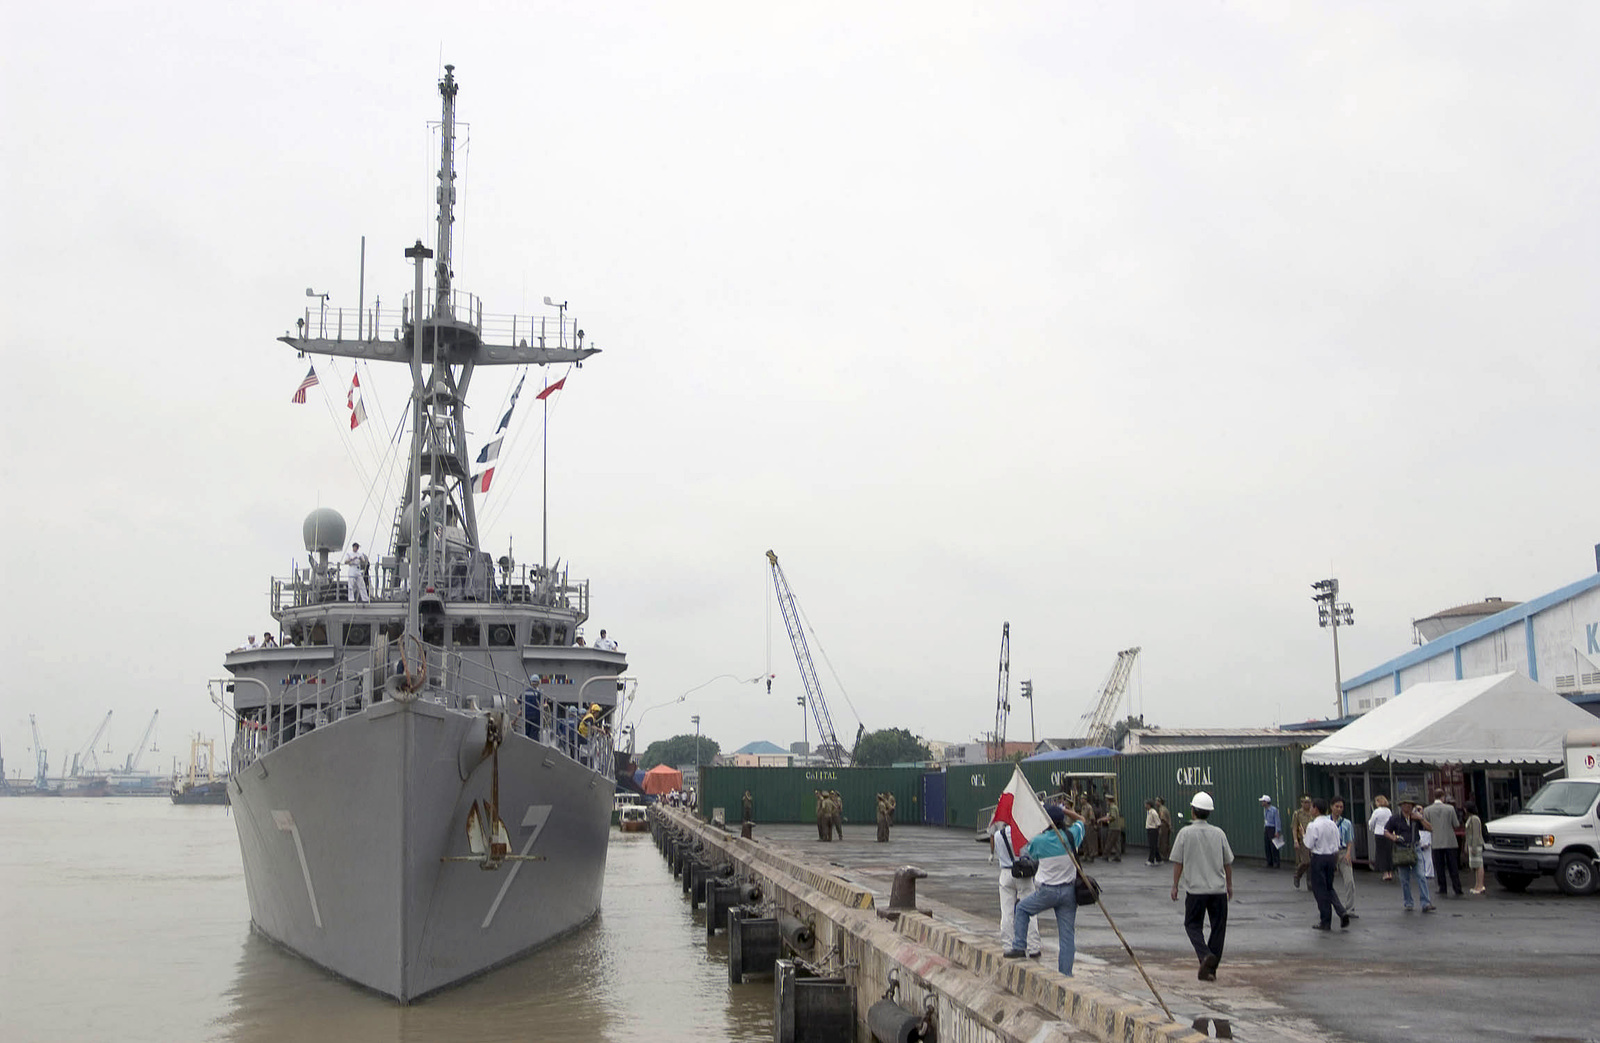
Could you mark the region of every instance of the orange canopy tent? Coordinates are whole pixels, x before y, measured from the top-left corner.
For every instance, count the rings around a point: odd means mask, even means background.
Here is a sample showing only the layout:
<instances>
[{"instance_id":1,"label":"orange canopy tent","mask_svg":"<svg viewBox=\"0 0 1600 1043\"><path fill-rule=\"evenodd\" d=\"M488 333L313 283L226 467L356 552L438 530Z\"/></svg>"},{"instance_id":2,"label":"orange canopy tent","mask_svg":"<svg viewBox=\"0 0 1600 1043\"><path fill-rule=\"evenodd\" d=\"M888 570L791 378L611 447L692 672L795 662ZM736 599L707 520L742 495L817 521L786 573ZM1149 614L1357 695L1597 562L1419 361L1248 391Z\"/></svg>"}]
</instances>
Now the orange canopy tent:
<instances>
[{"instance_id":1,"label":"orange canopy tent","mask_svg":"<svg viewBox=\"0 0 1600 1043\"><path fill-rule=\"evenodd\" d=\"M646 772L643 781L642 788L646 794L664 794L682 789L683 779L682 773L664 764L655 767Z\"/></svg>"}]
</instances>

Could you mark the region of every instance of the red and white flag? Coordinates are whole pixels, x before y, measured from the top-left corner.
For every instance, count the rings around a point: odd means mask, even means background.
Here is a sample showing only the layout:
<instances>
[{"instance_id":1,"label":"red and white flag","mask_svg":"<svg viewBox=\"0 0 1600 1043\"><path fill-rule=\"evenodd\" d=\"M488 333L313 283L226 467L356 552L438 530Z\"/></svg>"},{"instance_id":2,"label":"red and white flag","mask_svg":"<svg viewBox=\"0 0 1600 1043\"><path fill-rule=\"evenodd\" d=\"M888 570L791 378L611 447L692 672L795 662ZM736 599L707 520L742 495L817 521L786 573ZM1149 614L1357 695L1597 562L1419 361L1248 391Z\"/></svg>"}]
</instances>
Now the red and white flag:
<instances>
[{"instance_id":1,"label":"red and white flag","mask_svg":"<svg viewBox=\"0 0 1600 1043\"><path fill-rule=\"evenodd\" d=\"M472 488L475 493L486 494L490 487L496 467L489 467L483 472L473 477L472 484Z\"/></svg>"},{"instance_id":2,"label":"red and white flag","mask_svg":"<svg viewBox=\"0 0 1600 1043\"><path fill-rule=\"evenodd\" d=\"M1042 804L1019 768L1014 766L1014 775L1001 794L990 824L1004 822L1012 827L1014 844L1018 852L1029 839L1050 829L1052 823Z\"/></svg>"},{"instance_id":3,"label":"red and white flag","mask_svg":"<svg viewBox=\"0 0 1600 1043\"><path fill-rule=\"evenodd\" d=\"M301 383L292 397L291 402L297 404L305 404L307 400L307 393L310 388L320 383L313 366L308 368L308 373Z\"/></svg>"},{"instance_id":4,"label":"red and white flag","mask_svg":"<svg viewBox=\"0 0 1600 1043\"><path fill-rule=\"evenodd\" d=\"M347 394L347 406L351 409L350 428L352 431L367 418L361 398L357 393L360 386L359 381L359 373L354 373L351 387Z\"/></svg>"},{"instance_id":5,"label":"red and white flag","mask_svg":"<svg viewBox=\"0 0 1600 1043\"><path fill-rule=\"evenodd\" d=\"M565 376L542 389L536 397L537 400L543 400L556 391L564 388Z\"/></svg>"}]
</instances>

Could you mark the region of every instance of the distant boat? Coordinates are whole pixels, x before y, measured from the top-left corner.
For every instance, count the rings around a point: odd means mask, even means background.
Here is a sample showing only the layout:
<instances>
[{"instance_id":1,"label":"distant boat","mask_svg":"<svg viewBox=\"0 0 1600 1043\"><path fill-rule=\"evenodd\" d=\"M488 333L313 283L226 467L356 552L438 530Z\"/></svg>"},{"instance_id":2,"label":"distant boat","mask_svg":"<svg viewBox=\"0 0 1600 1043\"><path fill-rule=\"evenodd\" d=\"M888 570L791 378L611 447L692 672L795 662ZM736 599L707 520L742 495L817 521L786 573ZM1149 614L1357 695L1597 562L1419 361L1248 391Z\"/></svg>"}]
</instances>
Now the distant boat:
<instances>
[{"instance_id":1,"label":"distant boat","mask_svg":"<svg viewBox=\"0 0 1600 1043\"><path fill-rule=\"evenodd\" d=\"M196 735L191 741L191 758L187 773L178 777L174 783L171 794L172 803L183 805L205 804L210 805L225 805L229 803L226 779L216 777L214 754L214 740L208 740Z\"/></svg>"}]
</instances>

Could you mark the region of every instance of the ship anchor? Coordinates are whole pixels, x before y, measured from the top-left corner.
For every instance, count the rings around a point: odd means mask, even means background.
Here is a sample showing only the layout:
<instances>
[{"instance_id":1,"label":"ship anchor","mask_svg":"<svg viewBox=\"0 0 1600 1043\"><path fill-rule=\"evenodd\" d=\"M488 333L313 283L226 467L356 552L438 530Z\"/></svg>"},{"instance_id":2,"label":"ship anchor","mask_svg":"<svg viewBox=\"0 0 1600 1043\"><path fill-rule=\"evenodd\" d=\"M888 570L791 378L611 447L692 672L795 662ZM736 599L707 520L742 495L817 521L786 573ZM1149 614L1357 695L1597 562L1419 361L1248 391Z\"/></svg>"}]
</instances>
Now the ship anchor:
<instances>
[{"instance_id":1,"label":"ship anchor","mask_svg":"<svg viewBox=\"0 0 1600 1043\"><path fill-rule=\"evenodd\" d=\"M487 729L484 751L491 761L491 793L489 799L482 802L474 800L467 817L466 830L470 856L441 856L441 862L476 862L483 871L496 871L506 862L528 862L545 860L544 856L511 854L508 832L500 815L498 753L504 735L505 715L500 711L490 711L486 713Z\"/></svg>"}]
</instances>

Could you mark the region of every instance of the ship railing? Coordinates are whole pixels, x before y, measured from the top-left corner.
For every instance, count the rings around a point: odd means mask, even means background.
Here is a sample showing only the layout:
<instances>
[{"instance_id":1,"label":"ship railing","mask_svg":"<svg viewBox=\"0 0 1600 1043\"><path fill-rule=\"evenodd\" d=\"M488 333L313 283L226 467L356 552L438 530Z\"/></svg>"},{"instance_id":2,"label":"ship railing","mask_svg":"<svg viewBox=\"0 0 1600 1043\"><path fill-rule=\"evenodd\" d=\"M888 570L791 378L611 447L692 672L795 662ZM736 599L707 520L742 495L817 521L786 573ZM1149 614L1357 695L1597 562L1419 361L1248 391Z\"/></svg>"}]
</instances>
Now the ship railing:
<instances>
[{"instance_id":1,"label":"ship railing","mask_svg":"<svg viewBox=\"0 0 1600 1043\"><path fill-rule=\"evenodd\" d=\"M435 580L449 593L447 601L469 601L480 604L529 605L544 607L574 615L580 620L588 616L589 588L587 579L569 583L563 579L543 580L515 577L508 581L497 578L485 582L450 586L447 578ZM271 577L268 612L277 619L287 609L350 602L347 581L331 567L325 572L297 567L289 577ZM386 557L374 568L378 581L368 590L372 602L400 602L406 600L405 563Z\"/></svg>"},{"instance_id":2,"label":"ship railing","mask_svg":"<svg viewBox=\"0 0 1600 1043\"><path fill-rule=\"evenodd\" d=\"M470 327L485 343L519 345L528 344L547 348L577 347L579 329L576 319L565 315L503 314L484 312L481 299L467 291L451 291L442 309L435 306L435 292L430 289L424 292L424 318ZM372 306L354 307L320 305L306 307L298 323L302 335L308 338L341 341L401 340L409 336L412 313L412 294L406 294L399 308L383 308L378 300Z\"/></svg>"},{"instance_id":3,"label":"ship railing","mask_svg":"<svg viewBox=\"0 0 1600 1043\"><path fill-rule=\"evenodd\" d=\"M609 778L614 771L614 751L609 728L597 724L582 735L577 704L552 696L523 676L494 669L476 653L469 657L445 647L424 645L426 681L416 697L453 709L469 711L500 709L506 713L508 730L547 744ZM405 670L399 642L391 642L345 657L341 662L310 674L290 674L262 706L234 714L237 722L231 761L238 772L269 751L392 697L386 689L387 678ZM423 673L413 664L412 677Z\"/></svg>"}]
</instances>

